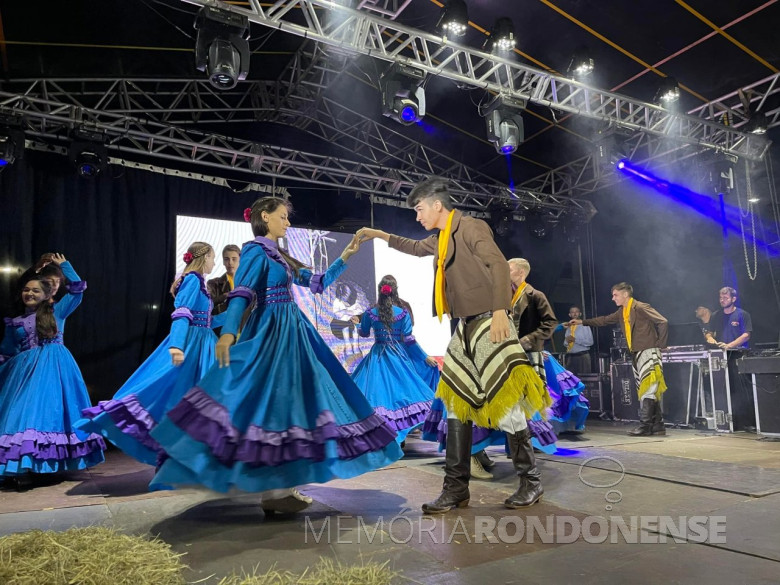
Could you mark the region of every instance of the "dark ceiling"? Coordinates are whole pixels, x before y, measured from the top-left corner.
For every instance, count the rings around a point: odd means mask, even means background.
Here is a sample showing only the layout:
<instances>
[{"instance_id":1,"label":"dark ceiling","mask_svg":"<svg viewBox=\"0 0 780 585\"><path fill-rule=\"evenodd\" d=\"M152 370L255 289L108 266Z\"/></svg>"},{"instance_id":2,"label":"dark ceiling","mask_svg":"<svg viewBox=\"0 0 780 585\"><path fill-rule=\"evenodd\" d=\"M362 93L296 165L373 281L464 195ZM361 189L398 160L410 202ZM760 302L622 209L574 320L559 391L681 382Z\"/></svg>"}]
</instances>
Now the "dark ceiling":
<instances>
[{"instance_id":1,"label":"dark ceiling","mask_svg":"<svg viewBox=\"0 0 780 585\"><path fill-rule=\"evenodd\" d=\"M686 111L778 72L780 51L777 29L780 18L780 3L776 0L590 0L469 0L471 25L460 43L480 48L495 18L508 15L514 22L518 42L514 59L531 66L565 74L574 51L586 46L596 62L596 71L588 83L645 101L652 101L662 76L673 76L681 83L681 110ZM4 79L73 77L192 78L200 75L194 68L195 31L192 26L198 7L175 0L86 0L38 4L34 12L28 2L0 2L4 43L2 64ZM568 162L591 150L593 133L599 128L594 121L571 117L554 124L563 115L532 104L524 116L526 141L508 162L485 139L485 127L475 105L486 98L482 89L460 89L448 79L432 78L426 82L428 114L421 126L403 127L381 117L376 79L388 64L366 57L356 57L361 75L343 76L325 92L332 98L488 174L500 182L521 181ZM298 48L311 41L252 24L250 80L275 80ZM433 33L441 10L438 0L411 0L397 21ZM255 127L219 127L220 132L273 144L297 142L277 127L259 124ZM311 145L311 149L327 149L329 145Z\"/></svg>"}]
</instances>

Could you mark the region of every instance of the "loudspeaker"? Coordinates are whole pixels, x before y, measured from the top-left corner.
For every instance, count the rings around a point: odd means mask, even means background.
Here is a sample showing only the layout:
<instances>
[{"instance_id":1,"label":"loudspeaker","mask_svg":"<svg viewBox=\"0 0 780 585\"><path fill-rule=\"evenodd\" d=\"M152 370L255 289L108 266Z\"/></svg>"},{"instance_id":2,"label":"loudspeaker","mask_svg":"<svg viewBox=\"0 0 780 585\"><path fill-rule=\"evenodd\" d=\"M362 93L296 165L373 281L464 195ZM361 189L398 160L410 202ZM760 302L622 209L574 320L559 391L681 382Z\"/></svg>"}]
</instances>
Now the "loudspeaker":
<instances>
[{"instance_id":1,"label":"loudspeaker","mask_svg":"<svg viewBox=\"0 0 780 585\"><path fill-rule=\"evenodd\" d=\"M612 412L615 420L638 421L639 404L636 384L631 363L613 363L611 369Z\"/></svg>"},{"instance_id":2,"label":"loudspeaker","mask_svg":"<svg viewBox=\"0 0 780 585\"><path fill-rule=\"evenodd\" d=\"M754 391L758 412L757 428L760 433L775 434L780 434L780 374L754 374Z\"/></svg>"}]
</instances>

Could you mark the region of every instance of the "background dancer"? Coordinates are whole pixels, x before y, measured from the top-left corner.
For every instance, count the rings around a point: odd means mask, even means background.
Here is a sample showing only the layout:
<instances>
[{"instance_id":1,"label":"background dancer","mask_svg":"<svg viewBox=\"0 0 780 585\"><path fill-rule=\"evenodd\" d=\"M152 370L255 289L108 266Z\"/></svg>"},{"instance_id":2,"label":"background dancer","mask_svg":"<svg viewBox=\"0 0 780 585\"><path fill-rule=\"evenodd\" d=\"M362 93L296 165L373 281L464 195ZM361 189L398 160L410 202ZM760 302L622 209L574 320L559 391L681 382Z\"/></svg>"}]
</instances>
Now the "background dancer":
<instances>
[{"instance_id":1,"label":"background dancer","mask_svg":"<svg viewBox=\"0 0 780 585\"><path fill-rule=\"evenodd\" d=\"M215 263L214 251L209 244L195 241L184 255L185 268L182 276L176 279L171 288L175 300L170 333L118 391L111 400L101 402L96 406L83 410L83 419L75 423L78 429L101 434L126 453L143 463L155 466L162 451L160 446L149 433L166 412L181 399L185 392L195 385L216 362L215 349L217 338L212 329L212 302L204 278L213 270Z\"/></svg>"}]
</instances>

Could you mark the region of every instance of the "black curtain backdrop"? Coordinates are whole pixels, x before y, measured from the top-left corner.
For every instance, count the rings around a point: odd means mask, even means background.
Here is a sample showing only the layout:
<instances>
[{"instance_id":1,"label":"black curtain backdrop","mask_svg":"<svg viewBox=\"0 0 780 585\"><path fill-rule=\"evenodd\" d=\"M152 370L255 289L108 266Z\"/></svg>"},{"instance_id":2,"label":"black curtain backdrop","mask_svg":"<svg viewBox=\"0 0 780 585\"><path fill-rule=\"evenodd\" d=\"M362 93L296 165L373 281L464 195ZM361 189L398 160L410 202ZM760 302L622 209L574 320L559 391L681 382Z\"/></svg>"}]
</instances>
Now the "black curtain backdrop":
<instances>
[{"instance_id":1,"label":"black curtain backdrop","mask_svg":"<svg viewBox=\"0 0 780 585\"><path fill-rule=\"evenodd\" d=\"M64 339L81 367L93 400L108 399L169 332L172 300L168 290L174 275L175 222L177 214L237 220L259 193L242 193L201 181L112 166L98 180L81 179L63 156L28 151L23 159L0 172L0 265L27 269L43 252L63 252L88 285L82 305L68 321ZM724 259L734 264L741 305L753 315L756 341L777 341L779 317L765 253L759 252L759 278L754 282L746 278L740 240L734 235L725 249L719 224L661 198L648 189L624 184L593 199L600 212L592 222L595 270L596 300L599 315L614 311L609 286L624 279L634 284L637 298L651 303L673 322L693 321L693 312L697 304L707 304L716 309L718 288L722 285ZM560 305L578 302L580 298L556 298L552 294L567 265L576 261L576 247L558 228L542 240L531 235L526 224L517 222L507 234L495 237L506 257L524 256L532 263L531 283ZM296 211L292 218L294 226L352 232L371 221L369 198L336 189L298 185L288 185ZM375 227L417 239L426 236L410 209L375 205L373 212ZM10 316L15 274L0 273L0 304L2 316ZM413 293L431 295L430 289Z\"/></svg>"}]
</instances>

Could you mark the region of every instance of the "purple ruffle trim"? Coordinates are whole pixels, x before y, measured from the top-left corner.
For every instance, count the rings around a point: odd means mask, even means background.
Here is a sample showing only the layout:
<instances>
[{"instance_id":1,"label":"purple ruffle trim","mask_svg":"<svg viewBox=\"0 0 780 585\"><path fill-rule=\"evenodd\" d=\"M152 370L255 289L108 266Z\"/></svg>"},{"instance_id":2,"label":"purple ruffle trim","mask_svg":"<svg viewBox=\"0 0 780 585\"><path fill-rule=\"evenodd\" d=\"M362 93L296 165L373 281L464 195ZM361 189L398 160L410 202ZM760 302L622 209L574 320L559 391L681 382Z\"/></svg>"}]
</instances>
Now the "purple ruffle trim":
<instances>
[{"instance_id":1,"label":"purple ruffle trim","mask_svg":"<svg viewBox=\"0 0 780 585\"><path fill-rule=\"evenodd\" d=\"M390 427L397 431L411 428L425 422L427 413L430 411L432 401L426 401L412 404L395 410L389 410L382 407L376 407L374 412L385 419Z\"/></svg>"},{"instance_id":2,"label":"purple ruffle trim","mask_svg":"<svg viewBox=\"0 0 780 585\"><path fill-rule=\"evenodd\" d=\"M363 420L344 425L336 425L333 413L326 411L321 412L312 430L295 427L282 431L268 431L252 424L242 436L233 425L228 411L198 387L193 387L168 414L169 419L182 430L196 440L206 444L216 459L227 467L236 462L243 462L255 466L269 465L274 466L301 459L320 461L325 459L325 443L330 440L336 440L339 459L353 459L368 452L380 450L395 440L395 434L380 416L373 414Z\"/></svg>"},{"instance_id":3,"label":"purple ruffle trim","mask_svg":"<svg viewBox=\"0 0 780 585\"><path fill-rule=\"evenodd\" d=\"M309 284L309 288L313 294L322 294L325 288L324 285L324 280L325 274L312 274Z\"/></svg>"},{"instance_id":4,"label":"purple ruffle trim","mask_svg":"<svg viewBox=\"0 0 780 585\"><path fill-rule=\"evenodd\" d=\"M556 377L559 386L562 392L575 388L581 384L581 380L572 373L568 371L564 371L559 373Z\"/></svg>"},{"instance_id":5,"label":"purple ruffle trim","mask_svg":"<svg viewBox=\"0 0 780 585\"><path fill-rule=\"evenodd\" d=\"M82 294L87 288L87 281L77 281L66 284L66 290L71 294Z\"/></svg>"},{"instance_id":6,"label":"purple ruffle trim","mask_svg":"<svg viewBox=\"0 0 780 585\"><path fill-rule=\"evenodd\" d=\"M105 450L106 446L103 438L95 434L90 434L86 441L81 441L75 433L43 432L32 429L10 435L0 435L0 464L6 464L10 461L20 461L22 457L29 456L37 460L61 460L82 458L95 452Z\"/></svg>"},{"instance_id":7,"label":"purple ruffle trim","mask_svg":"<svg viewBox=\"0 0 780 585\"><path fill-rule=\"evenodd\" d=\"M539 420L528 420L527 423L532 436L537 438L537 439L542 446L546 446L555 443L558 439L552 427L548 422Z\"/></svg>"},{"instance_id":8,"label":"purple ruffle trim","mask_svg":"<svg viewBox=\"0 0 780 585\"><path fill-rule=\"evenodd\" d=\"M104 413L108 415L119 431L133 438L147 448L154 451L161 451L162 447L149 433L158 423L141 404L135 395L130 395L118 400L102 401L96 406L82 410L82 416L91 420Z\"/></svg>"},{"instance_id":9,"label":"purple ruffle trim","mask_svg":"<svg viewBox=\"0 0 780 585\"><path fill-rule=\"evenodd\" d=\"M229 293L226 298L231 299L235 297L240 297L244 298L248 300L250 304L255 302L256 298L256 292L252 289L248 287L242 286L237 286Z\"/></svg>"},{"instance_id":10,"label":"purple ruffle trim","mask_svg":"<svg viewBox=\"0 0 780 585\"><path fill-rule=\"evenodd\" d=\"M191 311L185 307L180 307L175 309L171 316L172 319L185 318L191 322L192 322L194 318Z\"/></svg>"},{"instance_id":11,"label":"purple ruffle trim","mask_svg":"<svg viewBox=\"0 0 780 585\"><path fill-rule=\"evenodd\" d=\"M408 335L410 336L406 336L403 338L403 342L406 344L412 344L416 342L416 339L414 335Z\"/></svg>"},{"instance_id":12,"label":"purple ruffle trim","mask_svg":"<svg viewBox=\"0 0 780 585\"><path fill-rule=\"evenodd\" d=\"M431 409L427 415L425 420L423 424L422 431L423 434L430 434L437 433L441 422L443 418L443 410L435 409Z\"/></svg>"}]
</instances>

